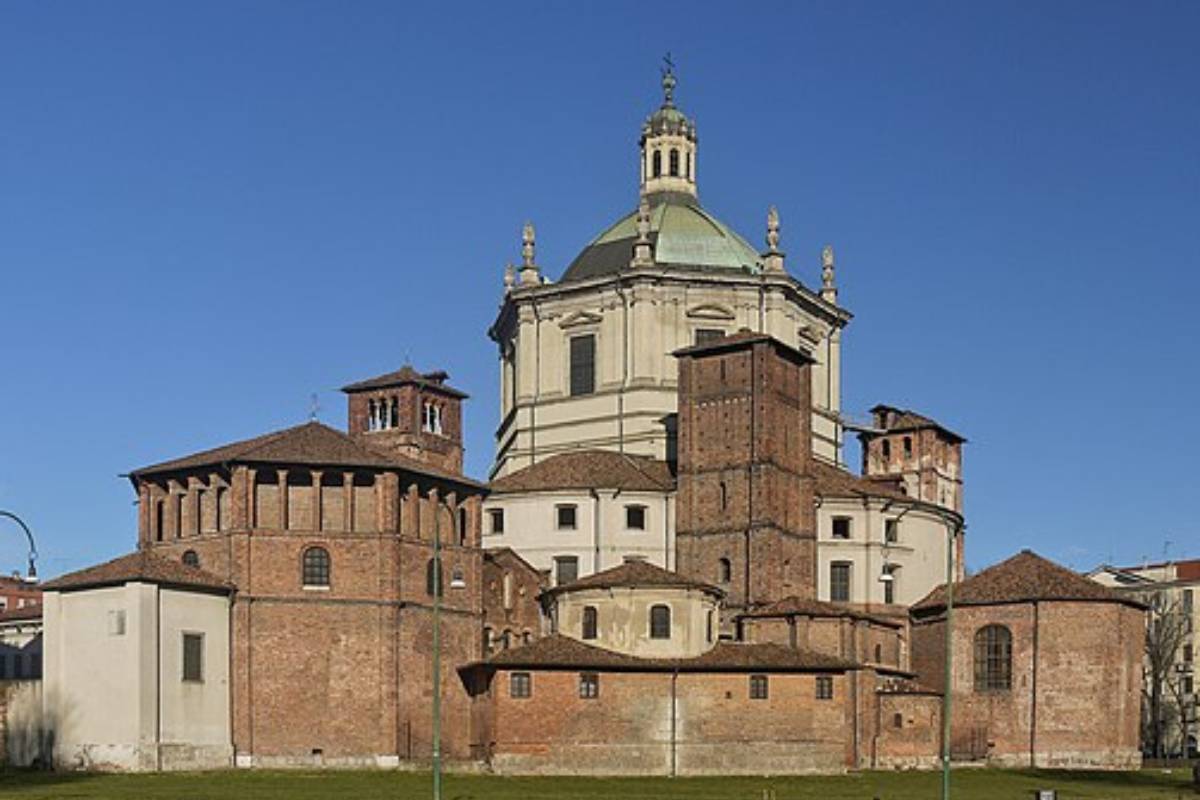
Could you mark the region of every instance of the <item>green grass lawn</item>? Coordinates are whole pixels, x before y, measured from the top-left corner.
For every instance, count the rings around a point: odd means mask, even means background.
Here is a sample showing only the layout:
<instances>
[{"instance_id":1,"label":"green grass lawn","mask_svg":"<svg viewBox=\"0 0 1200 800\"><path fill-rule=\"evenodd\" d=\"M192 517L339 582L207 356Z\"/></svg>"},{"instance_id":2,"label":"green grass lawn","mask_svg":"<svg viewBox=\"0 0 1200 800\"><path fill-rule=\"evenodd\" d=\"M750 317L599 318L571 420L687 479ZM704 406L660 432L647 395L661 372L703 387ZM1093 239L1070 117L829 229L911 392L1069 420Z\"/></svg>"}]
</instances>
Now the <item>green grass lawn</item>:
<instances>
[{"instance_id":1,"label":"green grass lawn","mask_svg":"<svg viewBox=\"0 0 1200 800\"><path fill-rule=\"evenodd\" d=\"M364 800L431 797L429 774L382 771L245 771L137 775L15 772L0 772L0 797L97 800L201 800L232 798L239 800L311 799ZM846 776L793 778L631 778L609 779L575 778L508 778L480 775L448 775L445 781L444 800L558 800L562 798L613 798L617 800L665 800L669 798L694 798L698 800L764 800L764 795L775 800L814 798L821 800L926 800L939 797L940 773L865 772ZM1130 773L1019 771L968 769L953 774L952 797L967 800L994 800L1031 797L1035 788L1057 788L1060 800L1079 798L1125 798L1141 800L1195 798L1185 771L1144 770Z\"/></svg>"}]
</instances>

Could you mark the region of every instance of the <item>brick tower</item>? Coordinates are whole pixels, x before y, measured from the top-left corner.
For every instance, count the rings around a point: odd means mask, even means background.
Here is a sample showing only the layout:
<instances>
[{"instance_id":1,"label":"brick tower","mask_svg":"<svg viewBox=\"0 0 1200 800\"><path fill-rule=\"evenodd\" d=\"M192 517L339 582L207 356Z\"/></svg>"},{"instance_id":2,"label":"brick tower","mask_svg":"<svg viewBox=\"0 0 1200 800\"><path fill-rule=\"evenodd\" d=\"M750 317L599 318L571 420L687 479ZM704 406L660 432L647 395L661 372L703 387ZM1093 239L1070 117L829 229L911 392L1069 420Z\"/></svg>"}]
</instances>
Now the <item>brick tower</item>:
<instances>
[{"instance_id":1,"label":"brick tower","mask_svg":"<svg viewBox=\"0 0 1200 800\"><path fill-rule=\"evenodd\" d=\"M342 390L348 395L348 432L373 447L389 450L405 457L423 462L436 469L456 475L462 474L463 458L461 405L468 395L446 384L447 373L439 371L423 374L406 365L397 371L345 386Z\"/></svg>"},{"instance_id":2,"label":"brick tower","mask_svg":"<svg viewBox=\"0 0 1200 800\"><path fill-rule=\"evenodd\" d=\"M863 476L875 480L895 481L911 497L940 506L958 514L963 511L962 447L966 440L933 420L913 411L880 404L872 408L872 429L860 431Z\"/></svg>"},{"instance_id":3,"label":"brick tower","mask_svg":"<svg viewBox=\"0 0 1200 800\"><path fill-rule=\"evenodd\" d=\"M811 470L811 357L769 336L744 331L729 337L676 351L679 370L678 426L677 569L681 574L718 585L727 592L726 613L730 614L792 595L814 599L816 584L816 522Z\"/></svg>"}]
</instances>

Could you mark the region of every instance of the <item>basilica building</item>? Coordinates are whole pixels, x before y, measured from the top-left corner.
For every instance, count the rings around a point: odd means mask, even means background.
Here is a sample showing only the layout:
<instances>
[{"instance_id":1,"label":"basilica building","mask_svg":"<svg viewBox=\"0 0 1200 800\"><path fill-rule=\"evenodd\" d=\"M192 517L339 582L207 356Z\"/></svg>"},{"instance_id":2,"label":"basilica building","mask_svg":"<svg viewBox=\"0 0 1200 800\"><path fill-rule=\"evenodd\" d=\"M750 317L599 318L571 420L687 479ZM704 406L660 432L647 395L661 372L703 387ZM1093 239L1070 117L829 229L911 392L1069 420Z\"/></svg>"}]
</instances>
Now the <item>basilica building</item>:
<instances>
[{"instance_id":1,"label":"basilica building","mask_svg":"<svg viewBox=\"0 0 1200 800\"><path fill-rule=\"evenodd\" d=\"M45 583L43 715L27 739L47 749L39 757L66 768L140 770L276 766L420 767L441 758L458 768L516 774L776 774L935 766L941 757L972 764L1118 768L1136 767L1144 608L1136 601L1026 551L971 577L964 576L963 437L926 415L883 403L854 423L841 405L841 333L852 317L839 301L833 250L826 246L810 272L788 268L778 213L769 209L761 251L699 205L697 128L675 103L676 77L665 72L660 105L640 130L636 207L590 242L556 278L538 263L533 225L523 231L521 265L505 271L501 309L487 332L500 351L501 421L488 482L463 474L463 394L444 372L403 368L346 385L346 429L314 421L134 469L129 475L138 509L134 552ZM861 465L849 470L842 451L848 434L860 438Z\"/></svg>"},{"instance_id":2,"label":"basilica building","mask_svg":"<svg viewBox=\"0 0 1200 800\"><path fill-rule=\"evenodd\" d=\"M885 405L875 407L867 424L849 424L841 406L842 331L853 316L839 302L833 248L826 245L818 260L793 270L781 247L781 222L773 206L767 213L763 248L758 250L699 204L696 124L675 104L676 77L669 72L663 76L661 105L641 126L637 156L637 208L603 230L555 279L537 262L533 227L525 227L521 267L506 271L501 308L488 333L498 346L501 368L500 423L482 534L485 547L511 547L558 586L636 558L675 570L679 401L676 350L711 343L743 329L770 336L810 358L811 442L819 562L814 571L818 598L898 614L945 580L948 548L955 552L959 578L963 562L962 447L965 439L924 415ZM848 434L858 434L862 444L861 474L847 470L842 449ZM717 563L703 578L728 588L733 578Z\"/></svg>"}]
</instances>

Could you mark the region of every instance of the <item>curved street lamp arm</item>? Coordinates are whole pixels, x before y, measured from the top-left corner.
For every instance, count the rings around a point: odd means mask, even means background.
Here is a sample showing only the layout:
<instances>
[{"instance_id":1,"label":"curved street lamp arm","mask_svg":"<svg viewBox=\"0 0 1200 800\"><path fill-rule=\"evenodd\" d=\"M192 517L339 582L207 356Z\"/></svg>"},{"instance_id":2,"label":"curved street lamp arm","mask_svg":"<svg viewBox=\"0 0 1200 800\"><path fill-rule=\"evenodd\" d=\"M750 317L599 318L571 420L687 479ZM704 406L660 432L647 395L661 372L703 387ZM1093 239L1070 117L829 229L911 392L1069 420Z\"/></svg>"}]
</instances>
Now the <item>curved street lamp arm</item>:
<instances>
[{"instance_id":1,"label":"curved street lamp arm","mask_svg":"<svg viewBox=\"0 0 1200 800\"><path fill-rule=\"evenodd\" d=\"M28 540L29 546L29 564L28 575L32 578L37 576L35 564L38 555L36 545L31 531L24 521L15 514L11 512L0 509L0 517L6 517L16 522L24 532Z\"/></svg>"}]
</instances>

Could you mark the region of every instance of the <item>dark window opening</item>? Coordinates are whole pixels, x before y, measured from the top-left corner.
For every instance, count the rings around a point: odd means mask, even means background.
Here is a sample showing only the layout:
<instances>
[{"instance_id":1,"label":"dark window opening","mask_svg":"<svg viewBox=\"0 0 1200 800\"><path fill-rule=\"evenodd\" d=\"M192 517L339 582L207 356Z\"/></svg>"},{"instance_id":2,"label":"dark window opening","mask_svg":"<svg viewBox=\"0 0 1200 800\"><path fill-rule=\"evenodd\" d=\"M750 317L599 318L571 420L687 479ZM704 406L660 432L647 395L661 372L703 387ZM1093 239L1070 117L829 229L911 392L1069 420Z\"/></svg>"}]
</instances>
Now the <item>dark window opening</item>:
<instances>
[{"instance_id":1,"label":"dark window opening","mask_svg":"<svg viewBox=\"0 0 1200 800\"><path fill-rule=\"evenodd\" d=\"M645 530L646 526L646 507L641 505L630 505L626 507L626 529Z\"/></svg>"},{"instance_id":2,"label":"dark window opening","mask_svg":"<svg viewBox=\"0 0 1200 800\"><path fill-rule=\"evenodd\" d=\"M832 676L819 676L816 678L815 691L815 697L819 700L829 700L833 699L833 680Z\"/></svg>"},{"instance_id":3,"label":"dark window opening","mask_svg":"<svg viewBox=\"0 0 1200 800\"><path fill-rule=\"evenodd\" d=\"M203 682L203 634L195 633L184 633L182 639L183 652L182 667L182 680L189 682Z\"/></svg>"},{"instance_id":4,"label":"dark window opening","mask_svg":"<svg viewBox=\"0 0 1200 800\"><path fill-rule=\"evenodd\" d=\"M200 563L198 555L195 550L187 550L182 554L181 561L184 565L191 567L199 567Z\"/></svg>"},{"instance_id":5,"label":"dark window opening","mask_svg":"<svg viewBox=\"0 0 1200 800\"><path fill-rule=\"evenodd\" d=\"M570 339L570 395L577 396L592 394L595 390L595 336L591 335L575 336Z\"/></svg>"},{"instance_id":6,"label":"dark window opening","mask_svg":"<svg viewBox=\"0 0 1200 800\"><path fill-rule=\"evenodd\" d=\"M459 546L466 546L468 535L468 517L466 507L461 507L458 509L457 522L457 538Z\"/></svg>"},{"instance_id":7,"label":"dark window opening","mask_svg":"<svg viewBox=\"0 0 1200 800\"><path fill-rule=\"evenodd\" d=\"M556 527L561 530L574 530L576 527L577 506L573 505L558 505L556 508Z\"/></svg>"},{"instance_id":8,"label":"dark window opening","mask_svg":"<svg viewBox=\"0 0 1200 800\"><path fill-rule=\"evenodd\" d=\"M650 612L650 638L655 639L669 639L671 636L671 612L669 607L665 605L656 605L651 607Z\"/></svg>"},{"instance_id":9,"label":"dark window opening","mask_svg":"<svg viewBox=\"0 0 1200 800\"><path fill-rule=\"evenodd\" d=\"M890 543L894 543L898 542L899 534L899 520L894 518L885 520L885 527L884 534L885 542Z\"/></svg>"},{"instance_id":10,"label":"dark window opening","mask_svg":"<svg viewBox=\"0 0 1200 800\"><path fill-rule=\"evenodd\" d=\"M732 565L731 561L727 558L720 558L718 562L718 582L723 584L731 582Z\"/></svg>"},{"instance_id":11,"label":"dark window opening","mask_svg":"<svg viewBox=\"0 0 1200 800\"><path fill-rule=\"evenodd\" d=\"M893 719L893 726L898 729L903 728L903 715L900 713L895 713Z\"/></svg>"},{"instance_id":12,"label":"dark window opening","mask_svg":"<svg viewBox=\"0 0 1200 800\"><path fill-rule=\"evenodd\" d=\"M504 513L503 509L493 509L488 511L490 524L490 530L492 534L504 534Z\"/></svg>"},{"instance_id":13,"label":"dark window opening","mask_svg":"<svg viewBox=\"0 0 1200 800\"><path fill-rule=\"evenodd\" d=\"M903 440L903 450L905 459L911 458L913 454L912 438L906 435Z\"/></svg>"},{"instance_id":14,"label":"dark window opening","mask_svg":"<svg viewBox=\"0 0 1200 800\"><path fill-rule=\"evenodd\" d=\"M662 171L662 162L661 151L655 150L652 156L652 176L656 178L661 177Z\"/></svg>"},{"instance_id":15,"label":"dark window opening","mask_svg":"<svg viewBox=\"0 0 1200 800\"><path fill-rule=\"evenodd\" d=\"M845 517L835 517L832 521L832 537L835 539L849 539L851 536L851 528L852 522L851 518Z\"/></svg>"},{"instance_id":16,"label":"dark window opening","mask_svg":"<svg viewBox=\"0 0 1200 800\"><path fill-rule=\"evenodd\" d=\"M579 697L585 699L594 699L598 698L599 692L599 675L595 673L580 673L579 690Z\"/></svg>"},{"instance_id":17,"label":"dark window opening","mask_svg":"<svg viewBox=\"0 0 1200 800\"><path fill-rule=\"evenodd\" d=\"M585 640L593 640L597 638L598 618L598 612L596 608L592 606L586 606L583 610L581 638Z\"/></svg>"},{"instance_id":18,"label":"dark window opening","mask_svg":"<svg viewBox=\"0 0 1200 800\"><path fill-rule=\"evenodd\" d=\"M678 177L680 174L680 155L678 150L673 148L669 152L669 175L672 177Z\"/></svg>"},{"instance_id":19,"label":"dark window opening","mask_svg":"<svg viewBox=\"0 0 1200 800\"><path fill-rule=\"evenodd\" d=\"M891 456L891 452L890 441L885 438L881 443L881 451L882 457L885 461L890 460Z\"/></svg>"},{"instance_id":20,"label":"dark window opening","mask_svg":"<svg viewBox=\"0 0 1200 800\"><path fill-rule=\"evenodd\" d=\"M164 539L164 509L162 500L157 500L154 504L155 515L154 528L155 539L160 542Z\"/></svg>"},{"instance_id":21,"label":"dark window opening","mask_svg":"<svg viewBox=\"0 0 1200 800\"><path fill-rule=\"evenodd\" d=\"M302 562L302 579L304 587L326 587L330 585L330 558L327 550L321 547L311 547L304 550Z\"/></svg>"},{"instance_id":22,"label":"dark window opening","mask_svg":"<svg viewBox=\"0 0 1200 800\"><path fill-rule=\"evenodd\" d=\"M755 700L763 700L768 699L769 685L767 675L751 675L749 678L749 698Z\"/></svg>"}]
</instances>

